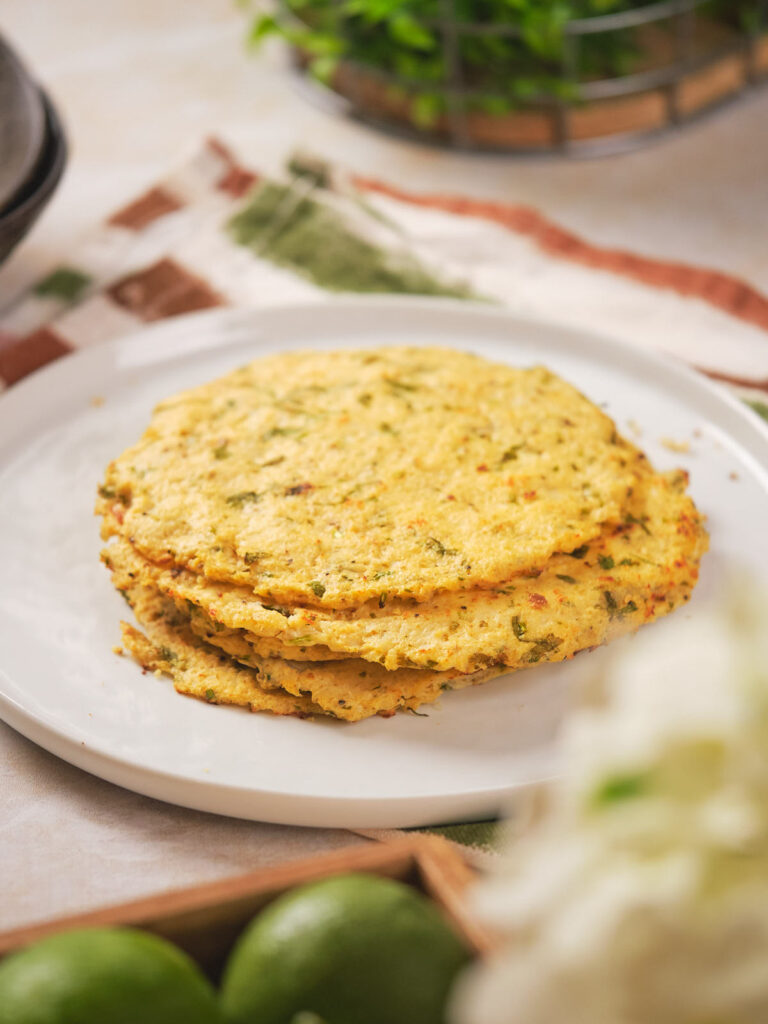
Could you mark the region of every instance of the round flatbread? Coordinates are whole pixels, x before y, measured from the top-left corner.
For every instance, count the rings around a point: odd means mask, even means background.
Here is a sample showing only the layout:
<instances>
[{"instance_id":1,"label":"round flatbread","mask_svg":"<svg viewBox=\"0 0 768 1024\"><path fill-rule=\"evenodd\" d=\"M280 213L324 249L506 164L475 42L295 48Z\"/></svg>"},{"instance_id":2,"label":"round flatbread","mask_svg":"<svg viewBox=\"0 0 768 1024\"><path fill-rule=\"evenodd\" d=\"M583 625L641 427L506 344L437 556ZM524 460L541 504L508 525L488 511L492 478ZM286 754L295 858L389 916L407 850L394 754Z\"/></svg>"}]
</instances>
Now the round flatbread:
<instances>
[{"instance_id":1,"label":"round flatbread","mask_svg":"<svg viewBox=\"0 0 768 1024\"><path fill-rule=\"evenodd\" d=\"M620 521L638 452L618 435L611 420L573 387L544 368L516 369L451 349L394 348L388 349L286 353L255 361L217 381L166 400L158 406L143 437L108 467L96 510L105 515L104 533L120 533L151 561L192 570L212 581L243 584L272 604L301 603L326 608L353 608L381 594L425 600L436 593L493 585L519 571L541 565L555 552L576 549L599 534L604 523Z\"/></svg>"},{"instance_id":2,"label":"round flatbread","mask_svg":"<svg viewBox=\"0 0 768 1024\"><path fill-rule=\"evenodd\" d=\"M203 643L184 625L183 617L174 615L157 595L146 589L135 588L132 592L146 635L129 623L121 622L123 646L146 671L171 676L177 692L215 704L228 704L247 708L254 712L264 711L283 716L306 717L323 713L307 696L289 694L275 686L264 685L256 672L226 657L222 652Z\"/></svg>"},{"instance_id":3,"label":"round flatbread","mask_svg":"<svg viewBox=\"0 0 768 1024\"><path fill-rule=\"evenodd\" d=\"M392 671L351 657L334 663L294 662L245 653L239 646L240 659L233 659L193 635L184 616L168 598L151 588L133 584L126 594L138 620L147 632L146 636L130 624L122 623L124 645L144 667L171 676L177 691L214 703L233 704L247 707L253 711L269 711L276 714L297 716L324 715L352 723L376 715L389 717L398 711L413 711L438 699L444 692L478 684L507 671L499 665L474 673L420 671L411 668Z\"/></svg>"},{"instance_id":4,"label":"round flatbread","mask_svg":"<svg viewBox=\"0 0 768 1024\"><path fill-rule=\"evenodd\" d=\"M235 658L244 657L246 661L254 654L261 658L278 658L295 662L308 661L316 662L341 660L349 657L349 653L332 651L323 644L308 645L308 637L298 636L284 640L274 637L262 637L252 634L248 635L247 642L239 637L238 632L227 628L215 620L203 609L187 601L178 601L178 608L189 617L189 626L193 633L201 639L222 649Z\"/></svg>"},{"instance_id":5,"label":"round flatbread","mask_svg":"<svg viewBox=\"0 0 768 1024\"><path fill-rule=\"evenodd\" d=\"M687 480L685 473L660 474L638 473L622 523L606 528L600 536L572 553L553 556L543 567L515 577L493 590L485 589L440 594L424 602L391 598L384 591L370 603L351 611L328 611L316 608L276 606L260 602L247 587L213 585L188 570L170 569L150 563L123 540L109 545L103 556L119 589L139 583L156 588L207 622L217 622L215 644L234 630L238 642L255 643L267 636L287 644L300 640L310 653L314 644L394 669L408 667L469 672L499 663L515 668L539 662L560 660L641 626L687 601L698 577L698 565L709 541L700 515L685 491Z\"/></svg>"}]
</instances>

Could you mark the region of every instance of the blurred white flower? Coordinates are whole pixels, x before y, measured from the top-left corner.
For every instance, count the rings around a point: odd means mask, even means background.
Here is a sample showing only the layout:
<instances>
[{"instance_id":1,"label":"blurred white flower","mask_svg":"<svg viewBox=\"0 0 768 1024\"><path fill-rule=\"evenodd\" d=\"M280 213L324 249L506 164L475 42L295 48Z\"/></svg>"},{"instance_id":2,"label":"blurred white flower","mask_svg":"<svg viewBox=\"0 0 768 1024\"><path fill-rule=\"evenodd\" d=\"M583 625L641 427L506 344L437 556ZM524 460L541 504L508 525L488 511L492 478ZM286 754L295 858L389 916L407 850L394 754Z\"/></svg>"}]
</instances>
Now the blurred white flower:
<instances>
[{"instance_id":1,"label":"blurred white flower","mask_svg":"<svg viewBox=\"0 0 768 1024\"><path fill-rule=\"evenodd\" d=\"M550 789L546 814L529 836L515 841L494 874L479 885L475 894L477 911L508 940L497 957L471 971L458 989L451 1020L456 1024L764 1024L768 1018L768 599L753 591L722 608L664 624L621 645L603 683L601 705L577 710L563 737L566 769L563 780Z\"/></svg>"}]
</instances>

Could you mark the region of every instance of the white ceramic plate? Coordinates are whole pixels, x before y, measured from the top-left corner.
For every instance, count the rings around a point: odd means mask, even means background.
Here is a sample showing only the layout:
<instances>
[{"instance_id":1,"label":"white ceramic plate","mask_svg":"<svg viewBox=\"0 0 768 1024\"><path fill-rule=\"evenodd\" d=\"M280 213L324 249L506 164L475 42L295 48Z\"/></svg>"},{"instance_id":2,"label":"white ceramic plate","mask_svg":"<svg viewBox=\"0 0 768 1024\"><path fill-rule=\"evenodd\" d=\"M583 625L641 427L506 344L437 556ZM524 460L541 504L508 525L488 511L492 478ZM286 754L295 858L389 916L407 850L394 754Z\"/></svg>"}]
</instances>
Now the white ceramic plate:
<instances>
[{"instance_id":1,"label":"white ceramic plate","mask_svg":"<svg viewBox=\"0 0 768 1024\"><path fill-rule=\"evenodd\" d=\"M652 629L674 628L676 617L695 614L708 591L716 590L730 564L748 561L757 573L768 578L768 432L755 416L720 389L670 361L603 339L535 322L520 322L503 312L442 301L368 298L255 312L219 311L173 320L58 362L0 398L0 716L17 730L64 759L122 786L171 802L230 815L290 824L358 827L403 826L482 817L496 812L515 789L558 772L554 740L575 682L604 664L604 650L563 665L543 666L445 697L423 717L404 715L350 725L272 717L206 704L176 695L169 681L142 674L134 663L111 653L127 610L99 562L98 524L92 513L94 493L105 464L140 434L156 401L173 392L205 381L260 355L286 348L368 346L401 343L456 346L514 364L546 363L604 406L629 436L632 422L642 429L641 443L659 469L683 464L691 471L693 496L708 516L713 545L691 604ZM675 454L661 443L662 438L691 442L691 454Z\"/></svg>"}]
</instances>

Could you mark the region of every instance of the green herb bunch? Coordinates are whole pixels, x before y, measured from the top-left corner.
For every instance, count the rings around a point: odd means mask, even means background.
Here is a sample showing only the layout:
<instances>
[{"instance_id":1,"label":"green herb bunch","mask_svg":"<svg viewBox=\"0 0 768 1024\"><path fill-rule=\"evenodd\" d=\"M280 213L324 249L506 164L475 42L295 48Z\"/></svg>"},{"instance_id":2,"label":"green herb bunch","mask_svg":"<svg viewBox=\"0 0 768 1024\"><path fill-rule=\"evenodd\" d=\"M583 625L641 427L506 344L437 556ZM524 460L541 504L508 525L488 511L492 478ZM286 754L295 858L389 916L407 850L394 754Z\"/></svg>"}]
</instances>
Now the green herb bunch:
<instances>
[{"instance_id":1,"label":"green herb bunch","mask_svg":"<svg viewBox=\"0 0 768 1024\"><path fill-rule=\"evenodd\" d=\"M256 46L269 35L279 35L296 47L307 61L310 72L320 80L331 84L341 59L363 66L369 74L379 75L390 100L406 102L413 122L425 128L433 125L452 106L450 83L462 86L464 110L500 115L518 107L554 98L577 101L579 81L624 75L635 69L642 55L642 42L632 30L614 30L585 35L579 39L577 57L564 29L570 21L625 11L652 3L635 0L280 0L279 12L256 15L249 38ZM707 15L727 24L754 31L758 0L711 0L703 6ZM444 27L448 20L456 26L454 62L449 56ZM484 29L480 34L471 30L477 25ZM675 31L671 21L665 28Z\"/></svg>"}]
</instances>

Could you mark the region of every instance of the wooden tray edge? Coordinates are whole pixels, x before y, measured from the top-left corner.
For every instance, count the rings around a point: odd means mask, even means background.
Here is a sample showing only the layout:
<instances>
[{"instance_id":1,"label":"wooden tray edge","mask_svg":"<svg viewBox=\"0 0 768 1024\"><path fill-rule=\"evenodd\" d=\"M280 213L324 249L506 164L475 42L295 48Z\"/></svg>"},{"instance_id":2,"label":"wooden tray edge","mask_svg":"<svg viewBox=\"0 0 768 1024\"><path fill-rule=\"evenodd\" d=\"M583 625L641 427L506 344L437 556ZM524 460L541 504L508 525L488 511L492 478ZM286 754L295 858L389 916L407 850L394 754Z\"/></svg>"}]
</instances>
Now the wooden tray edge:
<instances>
[{"instance_id":1,"label":"wooden tray edge","mask_svg":"<svg viewBox=\"0 0 768 1024\"><path fill-rule=\"evenodd\" d=\"M145 929L173 941L199 959L205 960L205 932L220 936L223 930L234 935L267 902L294 886L351 871L367 872L417 883L438 906L453 928L475 955L485 955L494 947L495 939L471 914L465 898L466 888L477 876L445 839L435 836L414 836L397 841L352 847L210 883L163 892L155 895L74 915L67 916L0 933L0 957L51 935L76 928L125 926Z\"/></svg>"}]
</instances>

